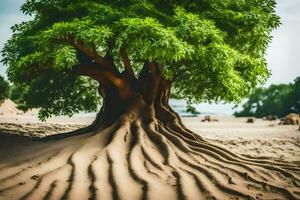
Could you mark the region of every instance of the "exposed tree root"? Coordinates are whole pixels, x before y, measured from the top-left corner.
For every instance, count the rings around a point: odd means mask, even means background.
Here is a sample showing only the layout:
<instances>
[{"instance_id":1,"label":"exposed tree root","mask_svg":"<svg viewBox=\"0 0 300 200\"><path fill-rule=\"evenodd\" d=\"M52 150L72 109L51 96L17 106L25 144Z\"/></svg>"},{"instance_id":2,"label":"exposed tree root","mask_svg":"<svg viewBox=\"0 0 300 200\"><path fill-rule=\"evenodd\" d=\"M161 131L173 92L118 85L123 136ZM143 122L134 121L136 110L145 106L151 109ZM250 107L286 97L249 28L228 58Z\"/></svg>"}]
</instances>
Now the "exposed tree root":
<instances>
[{"instance_id":1,"label":"exposed tree root","mask_svg":"<svg viewBox=\"0 0 300 200\"><path fill-rule=\"evenodd\" d=\"M34 142L29 146L21 148L31 148L32 155L25 155L28 151L20 152L9 164L5 165L5 160L1 160L0 181L0 199L19 199L23 200L40 199L134 199L289 199L300 199L300 165L276 162L269 160L262 160L245 158L203 140L197 141L185 136L192 133L183 129L185 135L174 129L174 126L168 126L158 120L147 124L137 120L133 121L129 118L125 118L104 129L86 134L51 142L38 141Z\"/></svg>"}]
</instances>

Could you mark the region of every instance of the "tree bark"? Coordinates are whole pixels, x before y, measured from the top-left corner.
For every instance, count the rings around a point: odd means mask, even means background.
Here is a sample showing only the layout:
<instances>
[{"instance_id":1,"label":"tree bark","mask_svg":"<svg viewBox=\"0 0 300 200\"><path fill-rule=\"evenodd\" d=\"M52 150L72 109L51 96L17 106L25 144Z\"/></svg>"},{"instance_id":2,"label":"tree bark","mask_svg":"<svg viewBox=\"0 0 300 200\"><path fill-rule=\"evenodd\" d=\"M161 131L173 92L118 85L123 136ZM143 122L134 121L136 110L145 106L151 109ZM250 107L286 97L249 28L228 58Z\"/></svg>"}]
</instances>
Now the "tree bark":
<instances>
[{"instance_id":1,"label":"tree bark","mask_svg":"<svg viewBox=\"0 0 300 200\"><path fill-rule=\"evenodd\" d=\"M187 129L183 124L179 116L169 105L169 100L171 91L172 81L164 78L162 74L162 66L149 62L145 62L144 67L141 72L139 79L135 78L130 64L127 59L125 70L120 76L114 75L117 77L112 78L108 76L105 76L105 71L98 74L93 71L99 71L100 67L98 65L98 70L91 67L90 68L84 67L85 71L76 72L79 74L93 76L93 78L99 81L99 93L103 98L102 107L93 125L95 127L108 126L119 120L122 115L127 115L136 120L138 118L144 122L148 123L155 122L160 123L167 126L173 130L181 133L190 139L202 140L202 138ZM125 61L127 57L125 50L121 50Z\"/></svg>"}]
</instances>

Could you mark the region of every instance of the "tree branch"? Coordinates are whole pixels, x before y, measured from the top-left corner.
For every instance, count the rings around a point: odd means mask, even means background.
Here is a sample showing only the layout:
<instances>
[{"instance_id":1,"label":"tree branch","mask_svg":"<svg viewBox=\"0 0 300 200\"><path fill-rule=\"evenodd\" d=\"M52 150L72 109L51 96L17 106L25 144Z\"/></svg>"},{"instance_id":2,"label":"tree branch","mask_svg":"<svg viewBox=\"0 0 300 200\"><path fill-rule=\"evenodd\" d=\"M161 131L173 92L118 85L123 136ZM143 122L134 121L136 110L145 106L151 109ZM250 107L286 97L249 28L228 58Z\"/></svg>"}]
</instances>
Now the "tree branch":
<instances>
[{"instance_id":1,"label":"tree branch","mask_svg":"<svg viewBox=\"0 0 300 200\"><path fill-rule=\"evenodd\" d=\"M83 42L84 41L76 40L72 37L68 36L61 41L63 42L73 46L81 51L91 58L96 63L106 68L107 69L115 72L114 66L113 62L110 61L100 56L95 49L96 48L91 48L86 46Z\"/></svg>"},{"instance_id":2,"label":"tree branch","mask_svg":"<svg viewBox=\"0 0 300 200\"><path fill-rule=\"evenodd\" d=\"M134 72L134 71L130 62L130 60L126 51L125 48L121 48L120 50L120 54L125 68L125 72L126 72L130 79L135 80L136 80L136 78Z\"/></svg>"},{"instance_id":3,"label":"tree branch","mask_svg":"<svg viewBox=\"0 0 300 200\"><path fill-rule=\"evenodd\" d=\"M82 64L74 66L69 72L71 74L75 75L79 75L88 76L98 81L108 81L110 82L117 87L120 87L123 83L123 81L118 75L104 67L95 63L85 63L87 64Z\"/></svg>"}]
</instances>

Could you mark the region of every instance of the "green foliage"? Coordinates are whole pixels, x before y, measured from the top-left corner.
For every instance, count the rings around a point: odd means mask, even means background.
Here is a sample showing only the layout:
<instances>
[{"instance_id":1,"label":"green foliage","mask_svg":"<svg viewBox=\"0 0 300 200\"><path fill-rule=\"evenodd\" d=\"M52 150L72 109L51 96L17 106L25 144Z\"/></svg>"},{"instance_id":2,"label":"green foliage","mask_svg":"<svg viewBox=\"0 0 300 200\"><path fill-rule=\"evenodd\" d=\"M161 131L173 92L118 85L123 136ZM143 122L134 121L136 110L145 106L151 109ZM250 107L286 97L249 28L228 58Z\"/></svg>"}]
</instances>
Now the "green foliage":
<instances>
[{"instance_id":1,"label":"green foliage","mask_svg":"<svg viewBox=\"0 0 300 200\"><path fill-rule=\"evenodd\" d=\"M188 57L193 51L192 47L186 42L177 37L175 31L170 28L165 27L154 18L122 18L118 24L120 34L117 40L117 47L121 47L124 46L128 48L129 52L133 52L140 60L147 60L156 62L161 63L168 63L177 62Z\"/></svg>"},{"instance_id":2,"label":"green foliage","mask_svg":"<svg viewBox=\"0 0 300 200\"><path fill-rule=\"evenodd\" d=\"M10 88L9 97L11 100L18 104L21 102L24 97L23 96L23 90L21 86L19 85L12 85Z\"/></svg>"},{"instance_id":3,"label":"green foliage","mask_svg":"<svg viewBox=\"0 0 300 200\"><path fill-rule=\"evenodd\" d=\"M77 57L76 49L71 46L65 46L61 48L56 50L54 60L54 67L60 70L69 69L71 69L73 65L79 64L79 61Z\"/></svg>"},{"instance_id":4,"label":"green foliage","mask_svg":"<svg viewBox=\"0 0 300 200\"><path fill-rule=\"evenodd\" d=\"M33 80L30 84L26 85L19 85L22 89L22 95L19 101L19 108L25 111L32 108L40 108L39 118L43 120L53 115L64 115L71 116L75 113L82 111L87 111L89 112L96 111L98 105L100 101L97 91L98 87L97 83L88 78L82 77L76 77L67 75L59 72L51 71L47 71L39 76L38 78Z\"/></svg>"},{"instance_id":5,"label":"green foliage","mask_svg":"<svg viewBox=\"0 0 300 200\"><path fill-rule=\"evenodd\" d=\"M200 111L199 113L195 107L191 105L187 105L186 110L186 112L193 114L200 114Z\"/></svg>"},{"instance_id":6,"label":"green foliage","mask_svg":"<svg viewBox=\"0 0 300 200\"><path fill-rule=\"evenodd\" d=\"M96 49L100 49L105 47L107 41L112 35L111 29L109 27L101 25L95 25L95 23L87 17L80 20L76 18L69 22L59 22L54 24L51 28L41 32L40 34L35 37L43 39L38 41L38 45L43 47L43 48L47 47L51 47L53 45L52 41L57 40L64 43L64 39L70 37L76 40L83 41L87 47L92 47L96 46Z\"/></svg>"},{"instance_id":7,"label":"green foliage","mask_svg":"<svg viewBox=\"0 0 300 200\"><path fill-rule=\"evenodd\" d=\"M293 84L286 84L272 85L268 88L257 88L249 97L247 101L243 106L243 110L234 114L236 116L247 116L262 117L270 115L275 115L279 117L283 117L292 112L300 113L300 77L298 77Z\"/></svg>"},{"instance_id":8,"label":"green foliage","mask_svg":"<svg viewBox=\"0 0 300 200\"><path fill-rule=\"evenodd\" d=\"M4 99L8 97L9 91L9 84L1 75L0 77L0 104L2 103Z\"/></svg>"},{"instance_id":9,"label":"green foliage","mask_svg":"<svg viewBox=\"0 0 300 200\"><path fill-rule=\"evenodd\" d=\"M84 48L95 49L100 56L104 56L108 52L112 54L120 66L119 47L126 48L137 75L144 61L149 60L164 65L164 77L174 80L173 95L179 98L184 98L192 103L207 101L240 101L250 90L266 80L269 75L264 57L267 46L271 39L270 32L280 24L279 18L275 13L275 0L202 0L194 1L178 0L174 1L160 0L88 0L84 1L76 0L27 0L21 9L25 14L34 15L34 20L13 26L13 37L6 43L2 51L4 64L8 66L8 76L11 81L31 91L32 98L37 98L32 88L38 84L48 71L55 72L56 77L60 72L66 80L73 79L72 84L84 84L88 81L76 81L69 75L65 73L75 65L82 63L81 51L70 45L70 41L83 43ZM77 90L83 91L87 87L79 85L71 87L67 80L54 85L44 80L43 85L48 91L45 97L53 99L56 93L49 90L60 91L61 98L58 104L42 100L39 105L27 102L31 106L47 107L42 113L60 114L65 113L70 114L71 103L76 103L68 98L76 98L72 95ZM76 111L95 108L96 98L88 105L78 106L87 103L78 97Z\"/></svg>"},{"instance_id":10,"label":"green foliage","mask_svg":"<svg viewBox=\"0 0 300 200\"><path fill-rule=\"evenodd\" d=\"M292 91L289 96L287 102L287 103L293 112L299 113L300 115L300 77L296 78L293 85L292 86Z\"/></svg>"}]
</instances>

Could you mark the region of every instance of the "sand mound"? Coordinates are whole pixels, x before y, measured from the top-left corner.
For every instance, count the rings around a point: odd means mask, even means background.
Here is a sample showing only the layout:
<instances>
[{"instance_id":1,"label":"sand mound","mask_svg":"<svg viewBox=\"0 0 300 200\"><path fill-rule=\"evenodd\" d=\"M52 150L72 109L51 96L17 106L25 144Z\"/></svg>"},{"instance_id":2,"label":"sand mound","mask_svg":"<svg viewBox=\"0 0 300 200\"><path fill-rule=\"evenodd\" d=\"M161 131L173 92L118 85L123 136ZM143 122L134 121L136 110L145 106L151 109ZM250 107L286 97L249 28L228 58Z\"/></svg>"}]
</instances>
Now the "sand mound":
<instances>
[{"instance_id":1,"label":"sand mound","mask_svg":"<svg viewBox=\"0 0 300 200\"><path fill-rule=\"evenodd\" d=\"M20 124L12 123L0 123L0 134L11 135L25 136L32 137L43 137L55 134L70 132L85 127L84 125L70 124L59 124L47 123L43 122L45 123L18 123Z\"/></svg>"},{"instance_id":2,"label":"sand mound","mask_svg":"<svg viewBox=\"0 0 300 200\"><path fill-rule=\"evenodd\" d=\"M158 124L156 128L151 125L132 124L131 122L119 122L108 128L87 134L54 141L33 141L19 137L0 137L0 199L54 199L86 200L91 199L171 199L225 199L300 199L300 166L289 163L282 163L261 159L252 159L239 156L208 142L196 142L175 133L171 134L164 126Z\"/></svg>"},{"instance_id":3,"label":"sand mound","mask_svg":"<svg viewBox=\"0 0 300 200\"><path fill-rule=\"evenodd\" d=\"M286 117L284 117L280 123L282 125L299 125L300 121L300 117L299 114L293 113L288 114Z\"/></svg>"},{"instance_id":4,"label":"sand mound","mask_svg":"<svg viewBox=\"0 0 300 200\"><path fill-rule=\"evenodd\" d=\"M10 115L25 115L36 116L38 112L38 109L34 109L28 110L28 111L24 113L23 111L18 109L16 104L11 100L10 99L6 99L0 106L0 115L5 115L3 116Z\"/></svg>"},{"instance_id":5,"label":"sand mound","mask_svg":"<svg viewBox=\"0 0 300 200\"><path fill-rule=\"evenodd\" d=\"M10 99L6 99L0 106L0 115L16 115L24 113L18 109L17 110L17 105L11 100Z\"/></svg>"}]
</instances>

